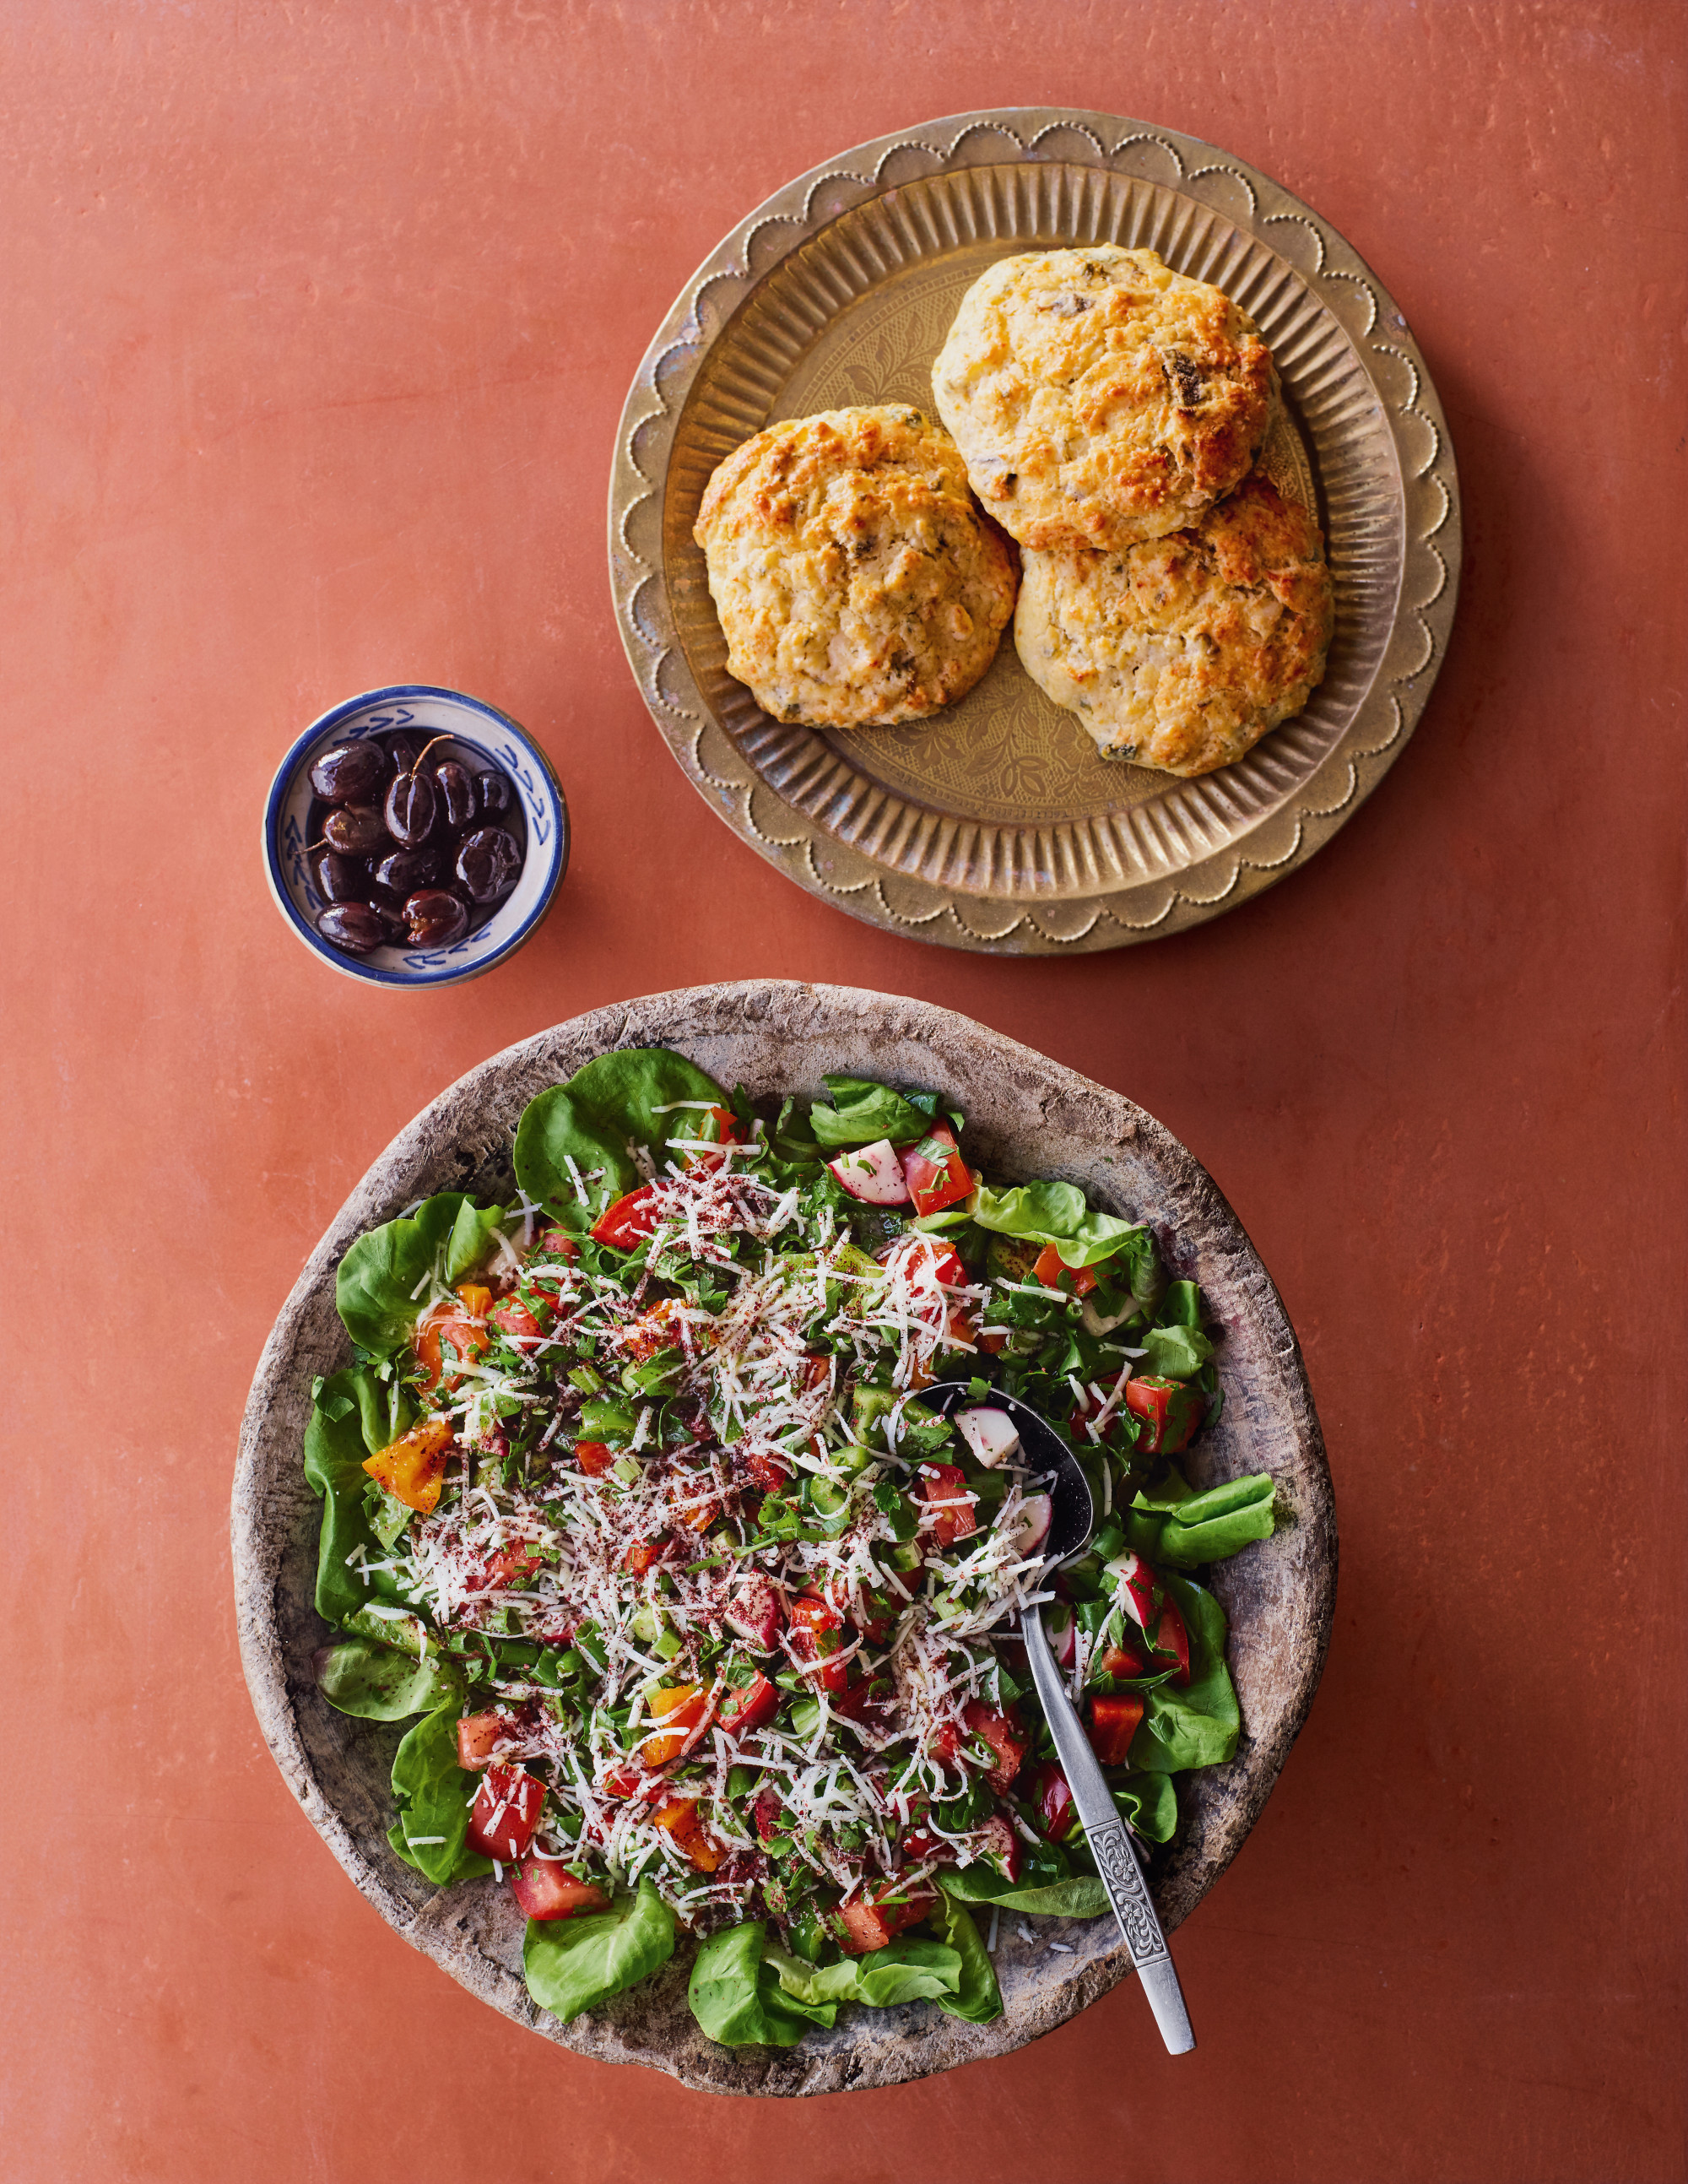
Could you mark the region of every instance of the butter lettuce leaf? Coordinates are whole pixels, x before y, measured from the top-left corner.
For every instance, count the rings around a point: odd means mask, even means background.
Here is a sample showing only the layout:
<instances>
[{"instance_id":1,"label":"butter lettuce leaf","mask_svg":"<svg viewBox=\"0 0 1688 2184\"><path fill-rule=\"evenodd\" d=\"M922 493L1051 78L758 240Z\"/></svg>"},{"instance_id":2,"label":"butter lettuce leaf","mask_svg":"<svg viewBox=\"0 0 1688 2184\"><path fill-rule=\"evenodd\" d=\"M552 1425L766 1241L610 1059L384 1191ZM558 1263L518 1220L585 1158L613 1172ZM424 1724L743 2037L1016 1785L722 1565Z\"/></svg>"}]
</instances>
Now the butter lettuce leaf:
<instances>
[{"instance_id":1,"label":"butter lettuce leaf","mask_svg":"<svg viewBox=\"0 0 1688 2184\"><path fill-rule=\"evenodd\" d=\"M588 1062L565 1084L542 1093L528 1104L518 1124L513 1158L517 1181L528 1199L544 1204L567 1228L582 1232L611 1200L638 1187L643 1175L628 1147L634 1144L651 1150L661 1165L666 1139L701 1135L706 1118L694 1101L730 1106L729 1095L707 1074L684 1056L665 1048L625 1049Z\"/></svg>"},{"instance_id":2,"label":"butter lettuce leaf","mask_svg":"<svg viewBox=\"0 0 1688 2184\"><path fill-rule=\"evenodd\" d=\"M749 1922L712 1936L700 1947L688 1983L688 2002L699 2026L710 2038L727 2046L766 2045L783 2048L796 2045L816 2023L830 2028L836 2018L836 2004L802 2002L783 1988L776 1967L764 1960L765 1923Z\"/></svg>"},{"instance_id":3,"label":"butter lettuce leaf","mask_svg":"<svg viewBox=\"0 0 1688 2184\"><path fill-rule=\"evenodd\" d=\"M1082 1191L1070 1182L1039 1181L998 1192L981 1183L967 1209L973 1221L983 1230L1042 1245L1054 1244L1065 1266L1079 1269L1119 1257L1134 1298L1145 1302L1159 1293L1162 1281L1152 1239L1146 1227L1089 1208Z\"/></svg>"},{"instance_id":4,"label":"butter lettuce leaf","mask_svg":"<svg viewBox=\"0 0 1688 2184\"><path fill-rule=\"evenodd\" d=\"M609 1911L568 1919L527 1922L522 1959L528 1990L535 2003L565 2022L603 2003L658 1970L674 1953L676 1918L647 1878L634 1894L616 1894Z\"/></svg>"},{"instance_id":5,"label":"butter lettuce leaf","mask_svg":"<svg viewBox=\"0 0 1688 2184\"><path fill-rule=\"evenodd\" d=\"M1270 1537L1275 1529L1274 1482L1268 1474L1245 1474L1196 1494L1174 1468L1154 1494L1140 1490L1134 1497L1126 1520L1128 1541L1134 1552L1156 1563L1189 1569L1226 1558L1252 1542Z\"/></svg>"}]
</instances>

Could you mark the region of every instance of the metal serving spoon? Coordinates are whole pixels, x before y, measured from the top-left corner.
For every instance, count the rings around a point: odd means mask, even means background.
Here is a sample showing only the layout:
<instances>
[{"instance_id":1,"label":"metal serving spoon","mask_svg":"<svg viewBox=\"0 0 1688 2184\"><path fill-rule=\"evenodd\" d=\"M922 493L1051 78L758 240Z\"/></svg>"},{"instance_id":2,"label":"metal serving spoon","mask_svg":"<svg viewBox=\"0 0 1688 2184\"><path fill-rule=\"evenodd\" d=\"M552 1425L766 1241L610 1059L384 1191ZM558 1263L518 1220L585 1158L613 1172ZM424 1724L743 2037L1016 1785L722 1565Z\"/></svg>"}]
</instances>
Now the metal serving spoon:
<instances>
[{"instance_id":1,"label":"metal serving spoon","mask_svg":"<svg viewBox=\"0 0 1688 2184\"><path fill-rule=\"evenodd\" d=\"M1191 2051L1196 2043L1169 1950L1132 1842L1050 1648L1040 1612L1021 1614L1021 1630L1033 1676L1064 1774L1112 1909L1169 2053ZM966 1409L987 1408L1007 1412L1018 1435L1023 1462L1041 1475L1052 1504L1050 1530L1042 1549L1048 1571L1081 1555L1089 1546L1096 1518L1090 1487L1076 1458L1036 1410L995 1389L976 1399L966 1384L944 1383L923 1391L922 1402L946 1416Z\"/></svg>"}]
</instances>

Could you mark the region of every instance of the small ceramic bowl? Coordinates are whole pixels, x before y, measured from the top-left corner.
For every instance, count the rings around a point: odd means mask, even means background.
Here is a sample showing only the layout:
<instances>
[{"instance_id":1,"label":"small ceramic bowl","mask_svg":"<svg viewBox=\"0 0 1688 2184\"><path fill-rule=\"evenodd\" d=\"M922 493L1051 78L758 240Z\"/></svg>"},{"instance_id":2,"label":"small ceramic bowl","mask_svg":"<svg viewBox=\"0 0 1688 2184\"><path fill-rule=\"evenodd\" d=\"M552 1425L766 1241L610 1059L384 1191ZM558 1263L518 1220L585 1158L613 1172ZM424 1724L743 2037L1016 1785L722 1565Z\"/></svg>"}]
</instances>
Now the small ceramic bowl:
<instances>
[{"instance_id":1,"label":"small ceramic bowl","mask_svg":"<svg viewBox=\"0 0 1688 2184\"><path fill-rule=\"evenodd\" d=\"M476 978L510 957L538 929L567 869L571 833L564 794L543 753L514 721L486 703L459 692L433 686L404 685L376 689L350 699L320 716L292 745L274 777L264 818L264 853L270 888L279 909L300 940L331 968L376 985L423 988L448 986ZM307 856L311 766L332 744L401 729L427 737L448 735L504 772L516 787L526 825L526 852L520 879L483 924L447 949L385 946L360 957L331 946L316 930L316 918L327 905L317 890Z\"/></svg>"}]
</instances>

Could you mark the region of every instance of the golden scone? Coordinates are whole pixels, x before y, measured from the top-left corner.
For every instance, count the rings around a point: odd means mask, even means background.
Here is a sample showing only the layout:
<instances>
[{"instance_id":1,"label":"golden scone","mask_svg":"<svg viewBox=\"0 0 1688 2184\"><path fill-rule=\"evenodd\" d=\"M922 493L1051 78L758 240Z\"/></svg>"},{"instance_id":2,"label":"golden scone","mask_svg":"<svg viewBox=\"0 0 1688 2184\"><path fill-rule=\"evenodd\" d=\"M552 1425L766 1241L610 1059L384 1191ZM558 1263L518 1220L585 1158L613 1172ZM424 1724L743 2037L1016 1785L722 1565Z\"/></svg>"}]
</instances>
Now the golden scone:
<instances>
[{"instance_id":1,"label":"golden scone","mask_svg":"<svg viewBox=\"0 0 1688 2184\"><path fill-rule=\"evenodd\" d=\"M933 370L936 408L965 456L970 478L985 507L1023 546L1120 548L1189 526L1249 472L1267 432L1275 386L1271 355L1252 321L1218 288L1172 271L1153 251L1099 244L1011 257L994 265L967 291Z\"/></svg>"},{"instance_id":2,"label":"golden scone","mask_svg":"<svg viewBox=\"0 0 1688 2184\"><path fill-rule=\"evenodd\" d=\"M1027 554L1015 627L1016 647L1028 673L1056 703L1074 710L1106 755L1190 777L1240 759L1265 733L1301 710L1323 677L1334 619L1332 586L1317 522L1257 472L1194 527L1113 554L1073 547Z\"/></svg>"},{"instance_id":3,"label":"golden scone","mask_svg":"<svg viewBox=\"0 0 1688 2184\"><path fill-rule=\"evenodd\" d=\"M709 586L729 646L727 668L773 716L822 726L886 725L926 716L966 694L989 666L1013 610L1017 577L1012 551L978 513L960 454L946 434L916 410L900 405L844 409L774 425L736 449L711 476L694 532L707 559Z\"/></svg>"}]
</instances>

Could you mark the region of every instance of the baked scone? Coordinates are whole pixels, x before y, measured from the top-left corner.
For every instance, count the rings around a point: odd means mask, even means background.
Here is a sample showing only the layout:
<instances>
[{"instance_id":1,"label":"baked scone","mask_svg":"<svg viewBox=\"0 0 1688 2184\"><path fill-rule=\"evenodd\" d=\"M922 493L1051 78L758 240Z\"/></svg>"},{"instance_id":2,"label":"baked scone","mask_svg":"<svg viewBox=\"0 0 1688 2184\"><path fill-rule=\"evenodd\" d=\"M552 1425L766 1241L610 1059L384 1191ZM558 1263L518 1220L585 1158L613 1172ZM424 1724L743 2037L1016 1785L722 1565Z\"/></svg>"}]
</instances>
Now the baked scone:
<instances>
[{"instance_id":1,"label":"baked scone","mask_svg":"<svg viewBox=\"0 0 1688 2184\"><path fill-rule=\"evenodd\" d=\"M936 408L965 456L970 478L984 506L1023 546L1120 548L1189 526L1246 476L1267 434L1275 386L1271 355L1253 322L1217 287L1173 272L1154 251L1098 244L1014 256L994 264L967 292L933 370Z\"/></svg>"},{"instance_id":2,"label":"baked scone","mask_svg":"<svg viewBox=\"0 0 1688 2184\"><path fill-rule=\"evenodd\" d=\"M1012 550L978 512L960 454L946 433L916 409L897 405L843 409L773 425L737 448L711 476L694 532L706 556L709 585L728 645L727 671L748 685L766 712L786 721L833 726L886 725L924 717L964 695L989 668L1012 612L1017 575Z\"/></svg>"},{"instance_id":3,"label":"baked scone","mask_svg":"<svg viewBox=\"0 0 1688 2184\"><path fill-rule=\"evenodd\" d=\"M1016 648L1029 675L1057 703L1075 711L1105 755L1186 776L1201 775L1242 757L1267 732L1302 709L1323 676L1334 620L1332 583L1317 521L1256 472L1195 526L1111 554L1072 547L1027 554L1015 627Z\"/></svg>"}]
</instances>

